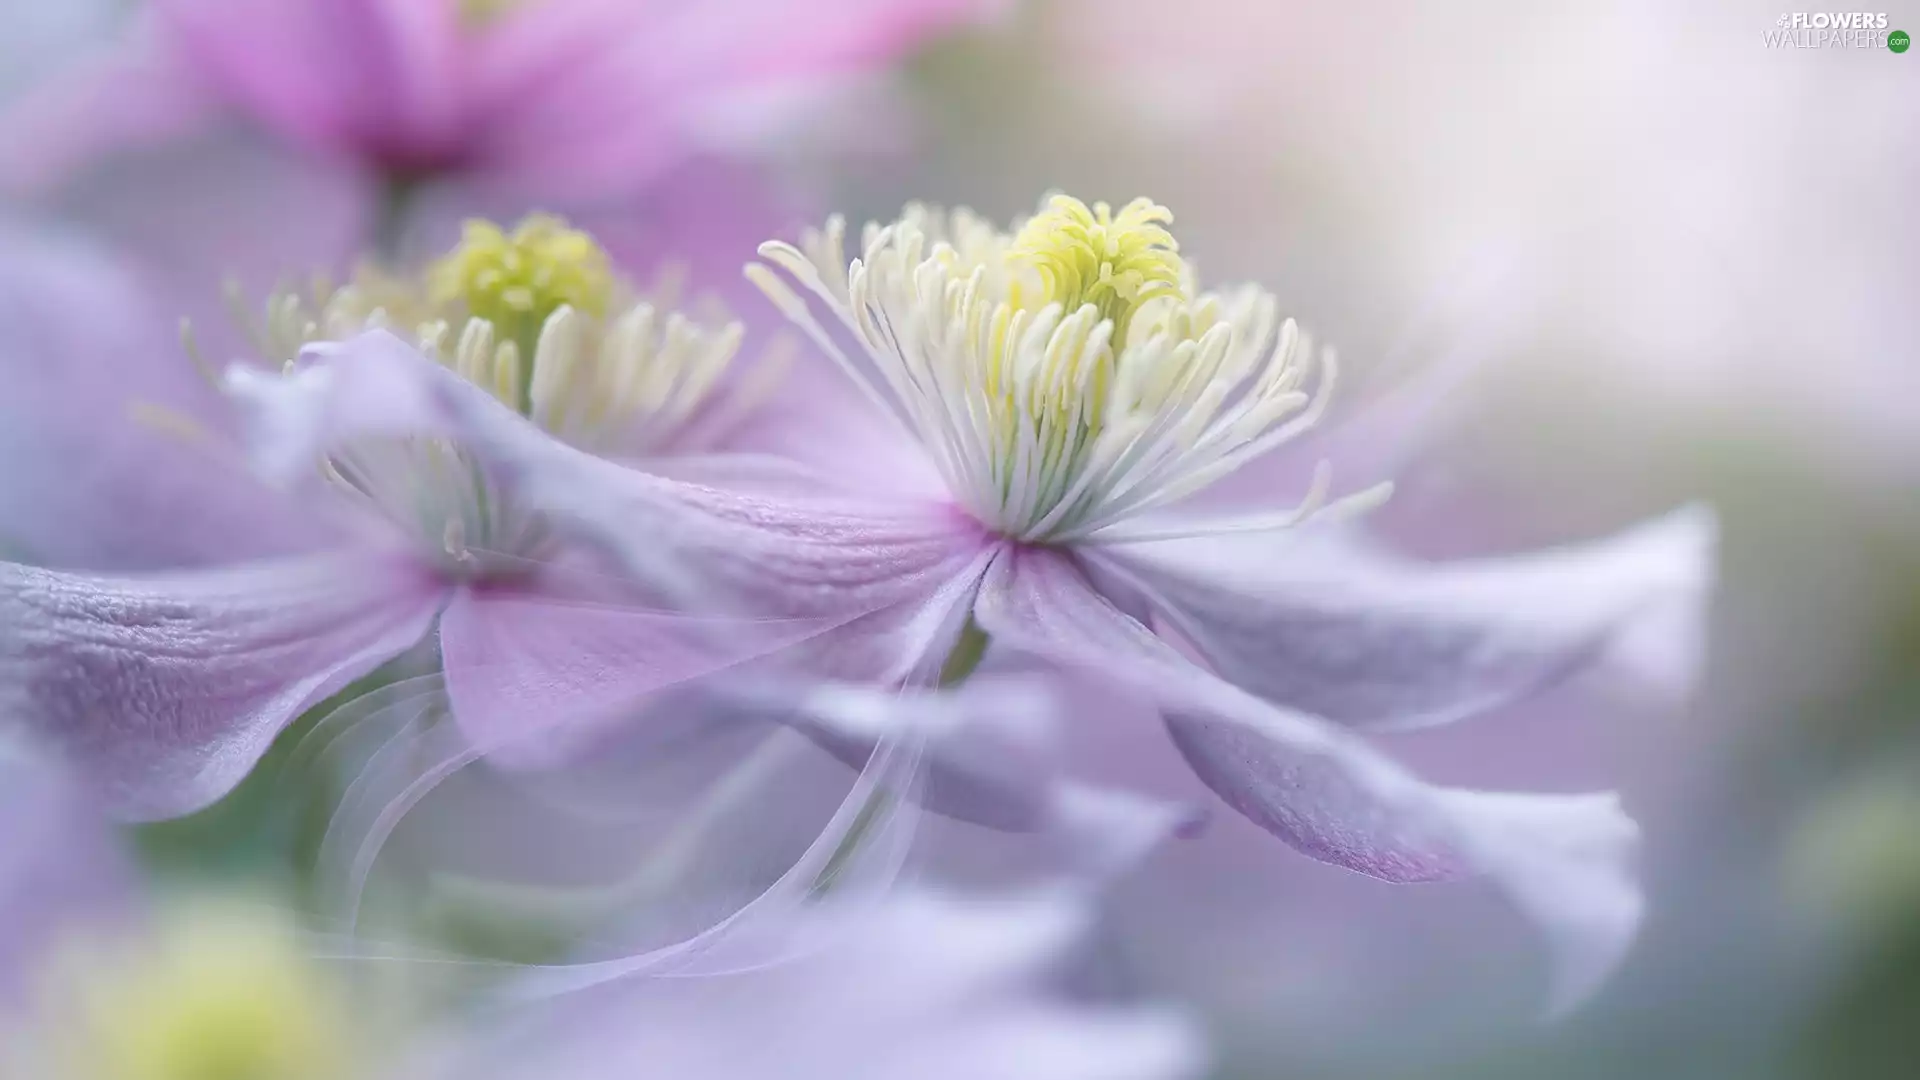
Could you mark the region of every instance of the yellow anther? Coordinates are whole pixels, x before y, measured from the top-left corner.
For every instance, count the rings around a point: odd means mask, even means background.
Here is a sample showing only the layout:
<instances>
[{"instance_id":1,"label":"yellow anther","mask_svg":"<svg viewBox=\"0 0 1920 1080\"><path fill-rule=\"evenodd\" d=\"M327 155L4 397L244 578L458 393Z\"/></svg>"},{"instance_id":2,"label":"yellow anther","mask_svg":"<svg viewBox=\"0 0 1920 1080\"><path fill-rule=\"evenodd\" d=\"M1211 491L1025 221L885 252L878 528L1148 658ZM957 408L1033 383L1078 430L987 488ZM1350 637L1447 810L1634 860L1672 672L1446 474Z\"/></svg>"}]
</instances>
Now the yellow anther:
<instances>
[{"instance_id":1,"label":"yellow anther","mask_svg":"<svg viewBox=\"0 0 1920 1080\"><path fill-rule=\"evenodd\" d=\"M1161 297L1182 297L1184 269L1176 241L1168 229L1172 213L1145 198L1132 200L1116 216L1105 202L1091 207L1070 196L1057 195L1015 235L1006 255L1014 277L1012 300L1017 308L1033 310L1058 302L1068 315L1089 303L1114 324L1113 342L1120 347L1134 315L1146 304Z\"/></svg>"},{"instance_id":2,"label":"yellow anther","mask_svg":"<svg viewBox=\"0 0 1920 1080\"><path fill-rule=\"evenodd\" d=\"M546 319L563 305L596 317L604 315L613 291L613 276L607 255L590 236L549 215L537 214L527 217L509 234L490 222L470 219L464 226L461 242L451 253L434 263L429 272L429 298L434 305L460 305L472 316L493 323L499 339L519 342L528 353Z\"/></svg>"},{"instance_id":3,"label":"yellow anther","mask_svg":"<svg viewBox=\"0 0 1920 1080\"><path fill-rule=\"evenodd\" d=\"M527 0L458 0L459 15L464 25L471 27L482 27L504 16L516 8L524 5Z\"/></svg>"}]
</instances>

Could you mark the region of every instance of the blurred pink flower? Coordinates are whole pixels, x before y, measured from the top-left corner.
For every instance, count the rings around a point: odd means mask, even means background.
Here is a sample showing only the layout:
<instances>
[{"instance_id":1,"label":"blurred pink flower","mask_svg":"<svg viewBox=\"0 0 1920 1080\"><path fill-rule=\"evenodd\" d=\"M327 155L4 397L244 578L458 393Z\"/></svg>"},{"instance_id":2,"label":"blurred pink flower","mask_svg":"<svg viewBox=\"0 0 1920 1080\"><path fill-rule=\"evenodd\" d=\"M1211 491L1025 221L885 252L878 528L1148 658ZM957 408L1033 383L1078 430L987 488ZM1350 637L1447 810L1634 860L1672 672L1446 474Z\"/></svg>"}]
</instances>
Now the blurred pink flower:
<instances>
[{"instance_id":1,"label":"blurred pink flower","mask_svg":"<svg viewBox=\"0 0 1920 1080\"><path fill-rule=\"evenodd\" d=\"M11 117L6 168L16 183L41 189L94 158L118 149L163 143L233 118L245 121L287 144L344 159L395 184L452 176L539 192L547 201L623 197L703 148L727 147L836 80L878 68L942 31L993 12L1000 0L841 0L828 9L794 0L755 0L722 8L690 2L646 3L614 0L162 0L137 16L122 41L78 63L18 103Z\"/></svg>"},{"instance_id":2,"label":"blurred pink flower","mask_svg":"<svg viewBox=\"0 0 1920 1080\"><path fill-rule=\"evenodd\" d=\"M843 448L844 471L673 481L599 462L552 440L382 334L310 350L306 386L289 390L286 409L353 427L386 421L351 404L364 398L411 403L414 425L459 439L558 523L643 566L664 538L694 552L704 588L771 615L824 620L834 631L808 642L807 662L839 676L911 683L963 671L988 642L1085 670L1156 702L1191 769L1233 807L1306 854L1386 880L1412 882L1485 874L1551 935L1561 964L1555 1000L1563 1006L1590 989L1620 957L1639 918L1640 902L1627 870L1636 832L1611 795L1517 795L1428 786L1375 751L1364 733L1451 722L1535 693L1656 625L1691 627L1709 574L1712 521L1692 510L1586 547L1432 569L1387 556L1325 521L1288 533L1314 510L1325 483L1297 510L1210 514L1178 505L1239 465L1313 426L1331 372L1307 391L1318 357L1257 291L1201 295L1165 308L1169 279L1126 278L1172 251L1151 240L1154 208L1128 207L1117 220L1056 202L1035 235L1010 238L969 217L916 209L896 225L869 229L864 255L846 270L837 223L798 249L775 243L762 249L816 295L859 348L851 356L764 267L755 277L868 397L881 426L862 430L836 417L822 438ZM992 260L1035 244L1052 275L1041 288L1087 286L1087 306L1017 309ZM991 824L994 807L953 800L935 808ZM1079 242L1127 263L1077 269Z\"/></svg>"}]
</instances>

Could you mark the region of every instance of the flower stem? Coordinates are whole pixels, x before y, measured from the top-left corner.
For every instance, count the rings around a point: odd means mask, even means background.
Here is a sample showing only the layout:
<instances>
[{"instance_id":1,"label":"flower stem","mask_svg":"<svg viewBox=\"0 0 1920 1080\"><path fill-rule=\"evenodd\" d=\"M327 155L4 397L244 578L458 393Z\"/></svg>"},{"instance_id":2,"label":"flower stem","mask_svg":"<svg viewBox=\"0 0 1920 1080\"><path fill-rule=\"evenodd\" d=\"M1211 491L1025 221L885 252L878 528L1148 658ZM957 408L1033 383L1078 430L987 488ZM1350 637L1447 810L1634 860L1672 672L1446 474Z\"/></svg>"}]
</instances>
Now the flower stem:
<instances>
[{"instance_id":1,"label":"flower stem","mask_svg":"<svg viewBox=\"0 0 1920 1080\"><path fill-rule=\"evenodd\" d=\"M423 183L420 179L403 174L390 174L383 179L380 185L370 239L371 245L382 262L389 264L398 263L406 233L407 220L416 202Z\"/></svg>"}]
</instances>

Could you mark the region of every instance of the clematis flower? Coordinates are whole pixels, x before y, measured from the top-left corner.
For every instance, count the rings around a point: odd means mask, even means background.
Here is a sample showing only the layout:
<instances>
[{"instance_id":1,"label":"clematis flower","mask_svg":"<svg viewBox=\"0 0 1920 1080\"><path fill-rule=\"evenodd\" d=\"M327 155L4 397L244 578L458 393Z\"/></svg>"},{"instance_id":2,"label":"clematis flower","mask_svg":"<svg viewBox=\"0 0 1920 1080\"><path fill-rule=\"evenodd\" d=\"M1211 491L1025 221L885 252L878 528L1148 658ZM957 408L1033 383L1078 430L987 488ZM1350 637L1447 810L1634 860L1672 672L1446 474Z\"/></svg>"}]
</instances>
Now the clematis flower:
<instances>
[{"instance_id":1,"label":"clematis flower","mask_svg":"<svg viewBox=\"0 0 1920 1080\"><path fill-rule=\"evenodd\" d=\"M10 167L16 181L43 187L91 158L239 120L293 146L343 160L397 185L453 176L538 192L547 200L623 196L695 153L762 131L769 117L847 77L876 69L933 35L996 9L994 0L869 0L837 5L829 19L808 4L771 0L721 10L694 3L635 4L594 0L166 0L144 10L121 40L28 96L12 116Z\"/></svg>"},{"instance_id":2,"label":"clematis flower","mask_svg":"<svg viewBox=\"0 0 1920 1080\"><path fill-rule=\"evenodd\" d=\"M1393 558L1356 538L1342 519L1380 499L1377 489L1328 503L1323 469L1302 506L1194 510L1184 505L1220 479L1314 427L1327 402L1335 367L1257 288L1204 292L1178 254L1166 211L1142 199L1117 212L1059 197L1009 233L966 213L913 208L899 221L866 230L861 258L846 262L838 220L797 247L771 242L762 253L813 295L813 307L764 265L748 272L866 396L881 426L871 436L840 426L822 436L861 447L859 470L772 485L689 484L604 466L465 392L382 334L311 351L308 364L335 384L295 410L341 418L340 404L377 387L424 402L414 422L445 425L559 524L635 561L650 552L640 515L676 505L725 537L701 555L703 580L775 615L841 616L831 649L799 655L840 675L896 680L965 673L988 647L1034 656L1104 679L1160 706L1173 750L1232 808L1314 859L1397 883L1485 877L1549 933L1559 961L1554 1003L1565 1007L1598 983L1628 945L1642 908L1629 868L1637 831L1612 794L1552 795L1463 790L1425 784L1375 748L1374 734L1459 720L1542 690L1611 650L1657 640L1679 654L1708 573L1711 518L1692 509L1585 546L1443 566ZM950 804L940 810L985 819L992 808Z\"/></svg>"},{"instance_id":3,"label":"clematis flower","mask_svg":"<svg viewBox=\"0 0 1920 1080\"><path fill-rule=\"evenodd\" d=\"M10 470L0 490L0 535L70 557L117 536L142 546L100 550L103 560L131 566L199 557L205 566L135 575L79 573L32 565L0 564L0 697L15 718L64 749L101 785L112 813L137 819L181 815L212 802L242 778L277 733L304 709L421 642L434 626L449 674L505 635L491 625L537 600L606 599L611 586L553 535L540 516L497 489L456 446L379 438L293 464L314 480L301 493L276 493L253 481L230 442L230 406L207 386L139 371L134 385L113 385L117 348L152 354L126 283L102 297L83 257L63 267L64 248L52 244L56 257L22 269L63 268L49 279L25 272L20 317L9 322L8 362L38 373L6 408L20 455L37 467ZM290 357L309 336L368 325L409 325L435 360L547 429L599 452L653 456L703 450L748 412L774 368L735 362L741 338L734 324L675 315L614 274L593 241L551 219L532 219L511 234L476 223L462 246L416 281L369 274L340 289L274 297L255 330L261 355ZM132 459L125 433L158 428L175 434L160 444L166 468ZM119 513L139 514L151 536L105 527ZM81 468L56 480L37 469L40 462ZM93 308L61 308L68 294L94 300ZM457 706L467 692L457 674L448 689ZM102 490L73 490L90 473ZM537 679L540 665L527 661L518 671ZM548 651L549 666L574 662Z\"/></svg>"},{"instance_id":4,"label":"clematis flower","mask_svg":"<svg viewBox=\"0 0 1920 1080\"><path fill-rule=\"evenodd\" d=\"M550 1076L591 1080L658 1071L705 1080L790 1076L975 1075L1170 1080L1197 1074L1202 1059L1191 1027L1161 1008L1081 1005L1057 996L1048 983L1087 923L1084 899L1060 891L978 902L929 894L900 894L878 906L827 901L759 928L754 954L782 957L778 965L724 975L719 955L708 972L630 981L529 1004L510 970L491 1005L472 1016L431 1016L403 992L355 978L354 951L305 934L287 911L259 897L143 894L79 784L56 768L10 747L0 752L0 821L9 825L10 858L0 870L0 984L10 991L0 999L0 1063L9 1075L57 1076L71 1080L199 1080L216 1075L269 1080ZM372 974L406 976L390 953Z\"/></svg>"}]
</instances>

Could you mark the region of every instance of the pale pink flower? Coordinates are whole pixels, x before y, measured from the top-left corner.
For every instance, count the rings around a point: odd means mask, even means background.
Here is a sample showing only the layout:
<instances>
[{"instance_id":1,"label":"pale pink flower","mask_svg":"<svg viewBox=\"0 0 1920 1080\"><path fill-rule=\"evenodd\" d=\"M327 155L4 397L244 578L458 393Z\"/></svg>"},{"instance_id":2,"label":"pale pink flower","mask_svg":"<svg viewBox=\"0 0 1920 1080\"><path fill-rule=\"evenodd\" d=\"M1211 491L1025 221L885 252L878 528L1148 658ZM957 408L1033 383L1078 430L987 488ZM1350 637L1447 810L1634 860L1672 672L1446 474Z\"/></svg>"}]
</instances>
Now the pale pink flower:
<instances>
[{"instance_id":1,"label":"pale pink flower","mask_svg":"<svg viewBox=\"0 0 1920 1080\"><path fill-rule=\"evenodd\" d=\"M1711 517L1691 509L1598 543L1532 555L1432 567L1391 556L1359 540L1328 510L1324 474L1299 508L1201 512L1181 505L1238 467L1314 426L1334 369L1257 289L1203 294L1177 258L1163 210L1141 201L1115 214L1059 198L1012 237L970 216L915 208L895 225L868 227L860 259L845 262L838 221L799 247L762 247L833 315L834 332L766 268L751 274L866 395L882 423L864 431L837 420L819 436L845 450L839 474L676 481L595 460L546 437L383 334L310 351L308 367L273 398L281 432L404 424L450 432L560 524L641 566L666 534L701 552L699 578L711 594L776 615L833 622L796 659L837 676L911 682L962 669L988 643L1089 672L1155 702L1192 771L1234 808L1305 854L1389 881L1416 882L1485 875L1551 935L1561 964L1554 1001L1563 1006L1593 987L1627 947L1642 906L1628 868L1637 833L1612 794L1535 796L1429 786L1374 749L1370 733L1459 720L1539 691L1617 647L1657 644L1684 665L1710 562ZM938 809L990 821L994 807L954 800ZM1349 512L1378 499L1371 491L1344 502Z\"/></svg>"}]
</instances>

